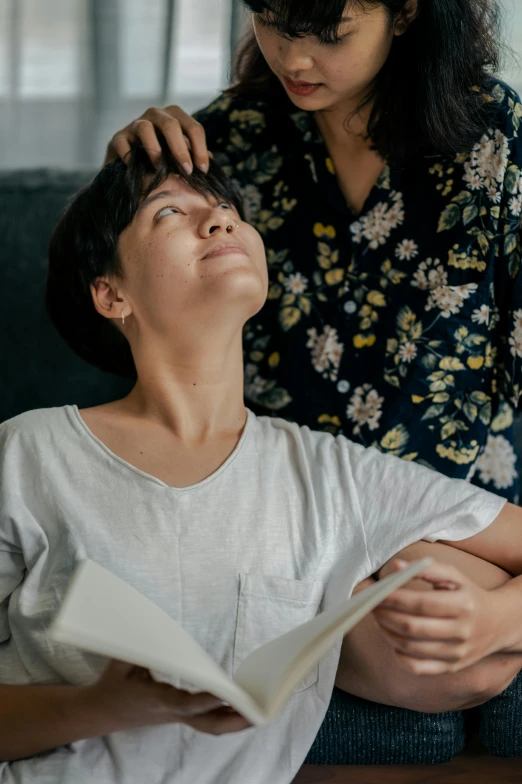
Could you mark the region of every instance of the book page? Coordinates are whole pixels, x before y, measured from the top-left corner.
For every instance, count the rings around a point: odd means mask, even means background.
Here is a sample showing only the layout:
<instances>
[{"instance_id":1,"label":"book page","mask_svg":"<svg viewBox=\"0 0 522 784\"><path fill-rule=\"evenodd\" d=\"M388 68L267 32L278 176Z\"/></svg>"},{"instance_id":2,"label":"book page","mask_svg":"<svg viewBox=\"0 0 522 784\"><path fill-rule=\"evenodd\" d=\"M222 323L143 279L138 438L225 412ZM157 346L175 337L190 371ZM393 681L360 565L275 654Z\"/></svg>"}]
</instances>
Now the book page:
<instances>
[{"instance_id":1,"label":"book page","mask_svg":"<svg viewBox=\"0 0 522 784\"><path fill-rule=\"evenodd\" d=\"M234 680L255 699L261 709L271 718L277 713L298 684L327 652L356 624L385 598L433 563L433 558L423 558L400 572L394 573L370 586L350 598L319 614L316 617L257 649L246 658L235 673Z\"/></svg>"},{"instance_id":2,"label":"book page","mask_svg":"<svg viewBox=\"0 0 522 784\"><path fill-rule=\"evenodd\" d=\"M207 691L228 702L253 723L263 722L265 718L248 695L243 692L182 627L179 623L135 589L108 570L89 560L84 560L75 573L62 606L49 631L52 638L59 642L74 645L92 652L186 679L200 690Z\"/></svg>"}]
</instances>

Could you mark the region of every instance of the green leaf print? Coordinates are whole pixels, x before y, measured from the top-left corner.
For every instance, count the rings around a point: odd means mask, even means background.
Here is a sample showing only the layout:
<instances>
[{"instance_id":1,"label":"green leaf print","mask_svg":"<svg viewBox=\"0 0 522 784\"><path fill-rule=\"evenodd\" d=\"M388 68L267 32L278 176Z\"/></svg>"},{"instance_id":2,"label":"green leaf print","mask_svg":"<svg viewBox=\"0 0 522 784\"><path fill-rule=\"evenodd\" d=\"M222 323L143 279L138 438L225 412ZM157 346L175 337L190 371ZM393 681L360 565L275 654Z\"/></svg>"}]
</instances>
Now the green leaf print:
<instances>
[{"instance_id":1,"label":"green leaf print","mask_svg":"<svg viewBox=\"0 0 522 784\"><path fill-rule=\"evenodd\" d=\"M437 405L433 405L429 407L423 416L422 420L432 419L438 417L443 413L444 409L444 405L441 404Z\"/></svg>"},{"instance_id":2,"label":"green leaf print","mask_svg":"<svg viewBox=\"0 0 522 784\"><path fill-rule=\"evenodd\" d=\"M506 173L504 182L505 186L509 193L516 194L518 187L519 182L520 172L517 166L512 163L508 168Z\"/></svg>"},{"instance_id":3,"label":"green leaf print","mask_svg":"<svg viewBox=\"0 0 522 784\"><path fill-rule=\"evenodd\" d=\"M461 215L461 209L455 204L449 204L444 210L441 215L438 226L438 232L448 230L454 227L460 219Z\"/></svg>"},{"instance_id":4,"label":"green leaf print","mask_svg":"<svg viewBox=\"0 0 522 784\"><path fill-rule=\"evenodd\" d=\"M479 213L478 207L475 205L469 205L464 209L463 214L463 219L464 225L467 225L477 217Z\"/></svg>"},{"instance_id":5,"label":"green leaf print","mask_svg":"<svg viewBox=\"0 0 522 784\"><path fill-rule=\"evenodd\" d=\"M451 200L453 203L462 204L468 204L473 198L471 193L467 191L462 191Z\"/></svg>"}]
</instances>

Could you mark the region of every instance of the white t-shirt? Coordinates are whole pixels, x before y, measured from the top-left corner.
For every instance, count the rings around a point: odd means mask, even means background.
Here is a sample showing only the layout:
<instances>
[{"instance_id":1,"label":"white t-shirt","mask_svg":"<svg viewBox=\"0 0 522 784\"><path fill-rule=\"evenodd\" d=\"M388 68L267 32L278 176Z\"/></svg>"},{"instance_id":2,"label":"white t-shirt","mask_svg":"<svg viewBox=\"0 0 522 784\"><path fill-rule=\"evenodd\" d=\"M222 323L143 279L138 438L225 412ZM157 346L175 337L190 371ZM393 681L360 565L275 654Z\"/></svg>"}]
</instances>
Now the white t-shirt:
<instances>
[{"instance_id":1,"label":"white t-shirt","mask_svg":"<svg viewBox=\"0 0 522 784\"><path fill-rule=\"evenodd\" d=\"M97 679L107 660L52 641L46 632L76 565L87 556L126 580L182 624L231 676L248 652L350 594L354 586L377 569L403 547L421 539L464 539L482 530L496 518L506 501L466 483L449 479L426 468L356 445L342 436L335 437L277 419L250 415L239 443L225 463L205 481L183 489L172 488L117 457L89 431L75 406L28 412L0 425L0 682L8 684L87 684ZM25 760L0 764L0 784L224 784L289 784L299 770L322 722L331 697L340 649L338 645L299 686L279 718L268 726L219 737L199 733L181 724L131 730L82 741Z\"/></svg>"}]
</instances>

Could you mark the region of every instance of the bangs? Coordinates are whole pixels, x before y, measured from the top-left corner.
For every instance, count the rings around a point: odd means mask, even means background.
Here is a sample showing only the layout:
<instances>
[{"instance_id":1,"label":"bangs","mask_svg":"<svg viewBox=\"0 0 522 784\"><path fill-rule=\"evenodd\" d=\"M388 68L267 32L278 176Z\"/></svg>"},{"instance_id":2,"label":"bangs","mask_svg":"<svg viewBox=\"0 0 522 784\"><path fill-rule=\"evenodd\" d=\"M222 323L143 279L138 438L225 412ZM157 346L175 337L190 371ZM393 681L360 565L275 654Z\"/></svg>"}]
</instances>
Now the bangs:
<instances>
[{"instance_id":1,"label":"bangs","mask_svg":"<svg viewBox=\"0 0 522 784\"><path fill-rule=\"evenodd\" d=\"M240 192L235 184L211 158L207 175L194 166L192 174L188 175L172 154L164 138L158 134L159 139L162 150L162 155L159 167L155 168L143 146L139 144L132 148L124 174L127 193L127 210L126 221L131 222L138 209L140 202L161 185L172 175L176 175L193 190L208 199L212 198L218 201L225 201L235 207L239 214L243 217Z\"/></svg>"},{"instance_id":2,"label":"bangs","mask_svg":"<svg viewBox=\"0 0 522 784\"><path fill-rule=\"evenodd\" d=\"M341 0L244 0L244 4L254 13L265 14L267 23L275 28L282 35L289 38L296 38L311 35L318 37L326 41L335 41L338 35L338 30L342 20L348 16L350 10L361 10L366 0L351 0L346 11L347 1Z\"/></svg>"}]
</instances>

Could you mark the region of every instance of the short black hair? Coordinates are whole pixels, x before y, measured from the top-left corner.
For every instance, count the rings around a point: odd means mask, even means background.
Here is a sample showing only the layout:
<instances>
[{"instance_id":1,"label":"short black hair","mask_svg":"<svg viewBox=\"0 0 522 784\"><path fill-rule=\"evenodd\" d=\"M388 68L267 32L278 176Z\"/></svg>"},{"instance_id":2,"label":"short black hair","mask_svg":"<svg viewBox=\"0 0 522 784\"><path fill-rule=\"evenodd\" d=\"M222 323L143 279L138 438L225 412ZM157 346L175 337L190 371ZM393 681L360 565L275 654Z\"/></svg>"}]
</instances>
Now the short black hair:
<instances>
[{"instance_id":1,"label":"short black hair","mask_svg":"<svg viewBox=\"0 0 522 784\"><path fill-rule=\"evenodd\" d=\"M142 200L173 174L177 175L190 187L200 194L230 203L243 218L240 193L236 184L212 160L207 175L195 167L191 176L184 171L170 152L164 138L160 136L162 155L160 164L155 168L142 144L133 145L125 161L118 159L106 165L89 184L76 194L62 216L50 240L48 255L48 271L46 287L46 304L48 313L55 327L75 353L88 362L104 371L135 380L138 376L128 341L112 321L101 316L94 307L90 287L98 277L112 274L121 275L122 270L118 250L118 241L121 234L132 221Z\"/></svg>"},{"instance_id":2,"label":"short black hair","mask_svg":"<svg viewBox=\"0 0 522 784\"><path fill-rule=\"evenodd\" d=\"M500 0L419 0L417 16L403 35L395 38L387 60L358 109L373 104L366 132L374 147L385 160L396 166L410 165L419 155L438 153L450 155L469 152L488 129L496 104L483 95L491 89L492 76L500 71L503 53L508 51L502 33L502 6ZM328 45L336 42L338 29L346 7L346 0L242 0L253 13L263 14L265 19L279 34L291 39L313 34ZM253 30L249 31L238 53L235 66L235 84L227 91L234 96L287 106L290 102L278 78L273 74L259 48ZM384 7L391 25L405 9L407 0L351 0L350 6L363 11L373 7Z\"/></svg>"}]
</instances>

